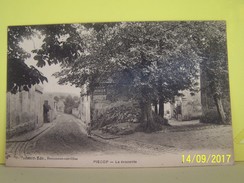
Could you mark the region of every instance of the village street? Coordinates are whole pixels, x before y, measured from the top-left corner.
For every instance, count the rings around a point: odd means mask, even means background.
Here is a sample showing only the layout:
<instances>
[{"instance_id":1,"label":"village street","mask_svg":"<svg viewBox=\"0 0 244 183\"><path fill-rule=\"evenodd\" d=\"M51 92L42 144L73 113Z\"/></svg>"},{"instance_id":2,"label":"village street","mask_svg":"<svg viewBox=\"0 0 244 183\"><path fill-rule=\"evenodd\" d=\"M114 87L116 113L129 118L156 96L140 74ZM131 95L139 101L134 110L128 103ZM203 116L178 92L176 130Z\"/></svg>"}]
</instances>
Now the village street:
<instances>
[{"instance_id":1,"label":"village street","mask_svg":"<svg viewBox=\"0 0 244 183\"><path fill-rule=\"evenodd\" d=\"M52 155L56 156L69 155L92 154L96 155L103 154L118 154L138 153L148 155L164 153L176 153L185 150L196 150L213 149L217 147L220 149L229 149L227 141L231 141L231 137L229 137L231 126L201 124L196 120L183 122L171 121L171 127L166 128L162 131L149 134L141 132L135 132L134 134L121 136L117 138L106 139L100 138L93 134L92 138L88 138L86 132L84 123L78 119L71 115L59 113L56 119L51 123L49 128L31 140L20 142L13 142L7 143L7 151L9 155L17 157L27 157L35 155Z\"/></svg>"},{"instance_id":2,"label":"village street","mask_svg":"<svg viewBox=\"0 0 244 183\"><path fill-rule=\"evenodd\" d=\"M97 140L93 138L88 138L85 128L85 124L83 122L71 115L66 114L62 113L59 113L56 119L52 123L51 127L39 135L32 139L24 142L11 142L7 143L7 151L9 155L13 155L16 157L27 157L33 155L71 155L83 153L92 153L107 152L107 151L111 152L121 150L121 148L112 145L108 143L104 143ZM49 124L43 124L46 125L51 125Z\"/></svg>"}]
</instances>

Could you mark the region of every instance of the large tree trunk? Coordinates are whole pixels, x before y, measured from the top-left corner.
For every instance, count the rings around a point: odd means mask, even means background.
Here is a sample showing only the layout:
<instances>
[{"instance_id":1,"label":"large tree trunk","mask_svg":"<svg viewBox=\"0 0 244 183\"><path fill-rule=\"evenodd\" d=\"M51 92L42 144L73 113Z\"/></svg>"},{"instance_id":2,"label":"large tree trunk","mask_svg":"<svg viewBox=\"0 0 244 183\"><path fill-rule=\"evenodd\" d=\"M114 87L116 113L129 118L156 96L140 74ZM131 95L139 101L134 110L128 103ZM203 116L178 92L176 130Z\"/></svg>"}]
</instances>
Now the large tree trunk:
<instances>
[{"instance_id":1,"label":"large tree trunk","mask_svg":"<svg viewBox=\"0 0 244 183\"><path fill-rule=\"evenodd\" d=\"M161 124L165 125L169 125L168 120L167 121L164 117L164 105L165 101L162 97L159 101L159 115L162 119Z\"/></svg>"},{"instance_id":2,"label":"large tree trunk","mask_svg":"<svg viewBox=\"0 0 244 183\"><path fill-rule=\"evenodd\" d=\"M151 106L151 102L147 101L149 102L141 102L140 106L141 108L141 125L144 132L150 132L148 133L155 131L160 130L160 125L154 122L154 120Z\"/></svg>"},{"instance_id":3,"label":"large tree trunk","mask_svg":"<svg viewBox=\"0 0 244 183\"><path fill-rule=\"evenodd\" d=\"M221 120L221 124L227 124L227 120L225 112L223 107L221 98L219 94L215 94L214 97L215 103L217 107L217 110Z\"/></svg>"},{"instance_id":4,"label":"large tree trunk","mask_svg":"<svg viewBox=\"0 0 244 183\"><path fill-rule=\"evenodd\" d=\"M161 97L159 100L159 116L163 118L164 118L164 101Z\"/></svg>"},{"instance_id":5,"label":"large tree trunk","mask_svg":"<svg viewBox=\"0 0 244 183\"><path fill-rule=\"evenodd\" d=\"M153 106L154 104L154 108L155 114L158 114L158 105L157 101L154 101Z\"/></svg>"}]
</instances>

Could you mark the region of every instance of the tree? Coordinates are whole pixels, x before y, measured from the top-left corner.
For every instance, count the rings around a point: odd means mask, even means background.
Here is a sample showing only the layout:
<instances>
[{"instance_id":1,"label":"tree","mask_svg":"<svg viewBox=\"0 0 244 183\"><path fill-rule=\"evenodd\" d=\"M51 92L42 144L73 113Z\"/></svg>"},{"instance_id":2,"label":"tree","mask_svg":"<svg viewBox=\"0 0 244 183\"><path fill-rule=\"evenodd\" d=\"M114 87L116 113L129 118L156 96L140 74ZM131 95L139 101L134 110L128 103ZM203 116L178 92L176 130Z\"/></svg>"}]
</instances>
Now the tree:
<instances>
[{"instance_id":1,"label":"tree","mask_svg":"<svg viewBox=\"0 0 244 183\"><path fill-rule=\"evenodd\" d=\"M54 99L56 102L59 102L59 97L57 96L55 96Z\"/></svg>"},{"instance_id":2,"label":"tree","mask_svg":"<svg viewBox=\"0 0 244 183\"><path fill-rule=\"evenodd\" d=\"M139 70L144 72L139 77L144 79L132 84L138 88L142 88L141 93L144 95L140 96L140 101L146 99L146 103L142 103L142 106L147 106L147 108L142 110L145 115L142 120L145 124L145 129L153 129L153 123L154 119L151 119L151 105L152 101L159 100L159 113L163 118L164 114L163 106L165 102L171 101L175 95L179 95L179 90L189 89L193 90L195 85L195 80L198 76L198 64L199 58L191 48L189 31L192 26L189 22L164 22L163 24L157 23L146 25L139 25L140 31L134 29L134 25L130 28L126 30L128 34L127 33L125 39L131 38L127 35L131 35L133 44L128 50L132 50L141 53L141 61ZM134 39L136 37L140 40L136 43ZM142 33L138 37L138 33ZM135 93L137 94L141 92L140 91Z\"/></svg>"},{"instance_id":3,"label":"tree","mask_svg":"<svg viewBox=\"0 0 244 183\"><path fill-rule=\"evenodd\" d=\"M73 109L76 103L75 102L71 95L68 95L65 99L64 104L65 106L64 111L65 113L70 114L72 113L72 109Z\"/></svg>"},{"instance_id":4,"label":"tree","mask_svg":"<svg viewBox=\"0 0 244 183\"><path fill-rule=\"evenodd\" d=\"M44 41L42 48L37 50L33 50L33 53L36 53L35 60L37 60L37 66L42 67L48 64L56 64L60 62L69 62L74 59L78 58L79 54L82 50L81 46L83 42L79 39L79 35L76 31L75 26L69 25L48 25L44 26L15 26L9 27L8 32L8 76L7 91L14 94L18 92L23 90L28 91L32 86L36 84L43 83L44 81L48 82L47 78L34 66L28 66L24 61L32 56L25 51L25 50L21 48L20 43L25 39L31 39L35 36L41 35L45 36Z\"/></svg>"},{"instance_id":5,"label":"tree","mask_svg":"<svg viewBox=\"0 0 244 183\"><path fill-rule=\"evenodd\" d=\"M228 70L227 55L226 32L226 27L225 22L221 21L216 22L214 21L212 22L203 22L199 28L198 26L198 30L200 30L195 38L195 42L198 54L202 57L202 61L200 64L201 74L204 78L205 87L202 87L202 91L206 93L213 98L219 115L221 124L228 124L229 122L222 101L223 96L227 93L229 96L229 89Z\"/></svg>"},{"instance_id":6,"label":"tree","mask_svg":"<svg viewBox=\"0 0 244 183\"><path fill-rule=\"evenodd\" d=\"M144 131L153 131L158 129L159 125L155 123L151 107L152 102L160 98L161 103L171 100L173 96L177 95L180 90L189 89L194 85L194 79L198 77L198 56L192 51L190 42L187 38L192 39L184 36L188 33L190 23L184 22L171 22L157 23L159 22L145 23L139 22L137 23L118 23L112 26L105 26L97 32L90 28L90 38L88 42L89 54L84 54L78 59L67 65L63 65L63 70L55 75L60 78L59 83L63 84L68 82L78 86L88 83L88 88L91 93L100 83L110 79L112 81L115 94L119 95L122 91L126 91L130 98L138 100L141 110L141 120Z\"/></svg>"},{"instance_id":7,"label":"tree","mask_svg":"<svg viewBox=\"0 0 244 183\"><path fill-rule=\"evenodd\" d=\"M7 85L7 91L12 93L14 94L18 92L23 90L28 91L31 86L37 84L44 82L42 81L47 81L47 79L42 73L38 71L35 67L26 65L25 60L26 59L30 57L30 55L24 50L20 47L19 43L25 39L31 39L31 36L35 34L35 31L31 28L27 26L23 26L21 27L17 26L15 27L10 27L8 30L8 65L7 76L8 80Z\"/></svg>"},{"instance_id":8,"label":"tree","mask_svg":"<svg viewBox=\"0 0 244 183\"><path fill-rule=\"evenodd\" d=\"M73 99L73 100L77 102L78 100L79 102L79 97L78 96L74 96Z\"/></svg>"},{"instance_id":9,"label":"tree","mask_svg":"<svg viewBox=\"0 0 244 183\"><path fill-rule=\"evenodd\" d=\"M42 67L48 65L60 63L62 68L60 72L54 75L59 78L59 84L71 83L77 87L87 84L88 94L90 94L103 82L110 80L113 85L114 95L126 94L128 97L138 101L141 107L141 117L142 125L145 131L151 131L155 130L159 127L155 122L151 108L151 104L156 101L160 103L160 115L163 116L163 103L169 101L182 90L189 89L194 92L196 85L195 81L199 76L199 67L202 66L203 60L210 60L205 58L214 58L214 56L206 57L211 50L209 45L220 44L216 41L220 32L221 25L211 22L128 22L124 23L106 23L75 25L59 25L37 26L31 27L32 30L38 31L45 36L42 47L32 52L36 54L34 58L37 62L37 66ZM213 81L215 88L216 88L218 81ZM215 40L214 44L210 44L211 40ZM210 62L208 68L212 68Z\"/></svg>"}]
</instances>

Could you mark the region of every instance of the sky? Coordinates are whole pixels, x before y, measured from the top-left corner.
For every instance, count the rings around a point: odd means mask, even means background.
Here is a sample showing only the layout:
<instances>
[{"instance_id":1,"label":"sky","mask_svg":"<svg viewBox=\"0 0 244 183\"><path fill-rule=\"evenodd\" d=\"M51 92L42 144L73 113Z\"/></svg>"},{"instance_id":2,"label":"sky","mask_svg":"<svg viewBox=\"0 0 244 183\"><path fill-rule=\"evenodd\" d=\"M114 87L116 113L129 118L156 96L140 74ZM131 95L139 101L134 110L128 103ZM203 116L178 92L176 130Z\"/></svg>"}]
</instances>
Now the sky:
<instances>
[{"instance_id":1,"label":"sky","mask_svg":"<svg viewBox=\"0 0 244 183\"><path fill-rule=\"evenodd\" d=\"M38 69L39 71L43 73L46 78L47 76L48 82L43 82L45 83L40 85L43 86L44 90L44 92L56 92L71 93L76 95L80 95L80 88L77 88L73 86L67 85L59 85L58 83L58 79L51 75L54 73L61 70L61 68L59 64L55 65L50 65L52 66L47 65L41 68L36 66L36 62L37 63L33 58L35 54L31 53L31 50L40 48L41 47L43 38L34 37L30 40L25 40L21 43L20 44L21 47L31 54L31 57L24 62L29 66L32 65Z\"/></svg>"}]
</instances>

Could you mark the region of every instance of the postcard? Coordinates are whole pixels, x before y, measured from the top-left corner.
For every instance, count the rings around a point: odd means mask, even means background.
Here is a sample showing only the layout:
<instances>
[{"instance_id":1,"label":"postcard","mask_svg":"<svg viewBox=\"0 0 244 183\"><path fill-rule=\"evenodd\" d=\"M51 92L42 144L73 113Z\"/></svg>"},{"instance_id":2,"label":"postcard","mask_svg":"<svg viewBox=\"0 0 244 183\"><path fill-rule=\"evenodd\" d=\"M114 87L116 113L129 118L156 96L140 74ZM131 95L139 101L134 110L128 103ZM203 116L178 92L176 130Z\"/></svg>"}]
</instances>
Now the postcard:
<instances>
[{"instance_id":1,"label":"postcard","mask_svg":"<svg viewBox=\"0 0 244 183\"><path fill-rule=\"evenodd\" d=\"M184 166L231 165L234 161L230 100L226 30L226 21L152 21L150 22L116 22L40 25L8 26L8 33L7 120L6 166L36 167L161 167Z\"/></svg>"}]
</instances>

